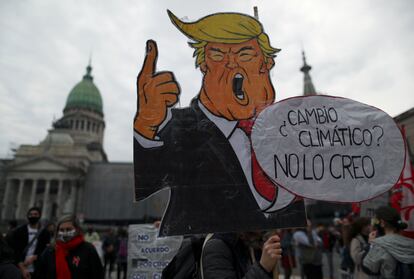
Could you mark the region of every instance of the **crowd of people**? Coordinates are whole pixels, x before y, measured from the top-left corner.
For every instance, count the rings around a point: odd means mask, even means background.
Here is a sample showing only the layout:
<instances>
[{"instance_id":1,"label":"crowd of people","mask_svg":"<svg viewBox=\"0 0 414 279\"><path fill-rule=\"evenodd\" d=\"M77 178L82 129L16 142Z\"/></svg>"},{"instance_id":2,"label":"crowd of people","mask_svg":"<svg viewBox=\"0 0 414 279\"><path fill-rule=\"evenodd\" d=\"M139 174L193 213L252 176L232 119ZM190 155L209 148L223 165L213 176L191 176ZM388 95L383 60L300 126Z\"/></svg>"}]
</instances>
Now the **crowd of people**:
<instances>
[{"instance_id":1,"label":"crowd of people","mask_svg":"<svg viewBox=\"0 0 414 279\"><path fill-rule=\"evenodd\" d=\"M306 228L279 230L275 232L280 240L272 243L264 242L263 250L258 249L261 245L257 234L222 234L214 234L212 239L208 240L203 250L201 274L203 279L224 278L275 278L275 270L282 269L278 274L283 274L286 279L290 279L295 268L299 276L304 279L340 278L345 279L388 278L414 278L414 239L403 236L401 232L408 226L401 220L399 213L393 208L385 206L377 209L374 218L358 217L351 213L342 219L336 218L329 224L319 224L315 226L308 219ZM333 256L339 258L339 269L335 268ZM269 256L274 261L264 261ZM266 247L272 249L269 255L269 249L266 253ZM328 265L323 269L323 264ZM323 275L323 270L328 273ZM257 252L248 252L252 250Z\"/></svg>"},{"instance_id":2,"label":"crowd of people","mask_svg":"<svg viewBox=\"0 0 414 279\"><path fill-rule=\"evenodd\" d=\"M289 279L296 269L303 279L339 278L346 279L383 278L414 278L414 239L403 236L400 232L407 227L395 209L388 207L379 207L375 213L375 218L357 217L351 214L341 219L337 218L330 224L318 224L314 226L309 219L306 228L277 230L272 232L225 233L209 235L203 242L198 271L198 278L208 279L213 278L275 278L279 273ZM34 207L27 212L27 223L19 226L11 221L8 231L0 235L0 279L87 278L111 278L117 266L116 274L118 279L122 278L126 279L128 248L128 232L120 227L116 233L112 228L98 234L90 224L84 231L75 216L64 216L56 223L40 224L41 209ZM335 269L333 258L336 253L340 258L340 269ZM164 276L168 278L182 278L175 276ZM323 274L323 270L327 270L329 274ZM323 269L323 263L328 266Z\"/></svg>"},{"instance_id":3,"label":"crowd of people","mask_svg":"<svg viewBox=\"0 0 414 279\"><path fill-rule=\"evenodd\" d=\"M354 216L352 213L342 219L336 218L332 224L319 224L314 228L309 219L307 229L299 229L293 232L290 230L282 231L282 248L283 248L281 265L284 270L285 278L290 278L293 269L298 265L301 278L331 278L354 279L377 278L414 278L414 239L403 236L401 232L408 226L401 220L400 214L393 208L386 206L376 209L374 218L360 217ZM340 264L339 269L335 270L333 262L335 252L339 258ZM323 274L323 263L327 265L327 274Z\"/></svg>"},{"instance_id":4,"label":"crowd of people","mask_svg":"<svg viewBox=\"0 0 414 279\"><path fill-rule=\"evenodd\" d=\"M201 259L198 272L202 275L198 277L191 276L195 273L194 268L189 268L188 264L197 261L198 243L193 237L185 246L185 239L181 248L176 257L164 271L163 278L201 278L205 279L232 278L244 278L248 279L263 278L277 278L282 275L287 279L291 278L294 273L304 279L338 278L342 279L387 278L414 278L414 239L403 236L401 232L408 226L401 220L399 213L391 207L381 207L376 210L375 218L358 217L352 213L342 218L334 218L331 223L314 225L307 219L307 228L277 230L273 232L219 233L207 236L202 243ZM190 260L185 258L189 254L195 258ZM188 248L192 247L194 252L188 252Z\"/></svg>"},{"instance_id":5,"label":"crowd of people","mask_svg":"<svg viewBox=\"0 0 414 279\"><path fill-rule=\"evenodd\" d=\"M41 208L33 207L27 211L27 223L17 226L16 221L11 221L7 231L0 235L0 279L50 279L54 278L65 279L96 279L113 278L115 262L117 267L116 279L126 279L128 231L120 227L115 235L112 228L100 234L94 230L93 226L89 225L86 230L82 228L75 216L71 215L64 216L56 223L41 224Z\"/></svg>"}]
</instances>

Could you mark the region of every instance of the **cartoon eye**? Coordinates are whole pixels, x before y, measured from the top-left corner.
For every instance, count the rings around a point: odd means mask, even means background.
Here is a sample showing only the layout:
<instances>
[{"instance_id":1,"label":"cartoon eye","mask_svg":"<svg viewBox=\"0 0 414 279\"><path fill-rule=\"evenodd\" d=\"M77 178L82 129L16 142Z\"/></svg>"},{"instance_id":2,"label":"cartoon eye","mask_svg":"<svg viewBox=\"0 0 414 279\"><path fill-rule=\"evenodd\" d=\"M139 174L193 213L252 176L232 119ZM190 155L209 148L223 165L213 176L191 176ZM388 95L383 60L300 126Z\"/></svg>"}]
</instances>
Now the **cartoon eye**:
<instances>
[{"instance_id":1,"label":"cartoon eye","mask_svg":"<svg viewBox=\"0 0 414 279\"><path fill-rule=\"evenodd\" d=\"M219 53L215 54L214 54L210 56L211 59L215 61L219 61L223 60L224 56L221 54L217 54Z\"/></svg>"},{"instance_id":2,"label":"cartoon eye","mask_svg":"<svg viewBox=\"0 0 414 279\"><path fill-rule=\"evenodd\" d=\"M252 53L246 52L242 52L242 54L241 52L239 56L240 60L240 61L247 62L245 61L250 61L254 56L254 54Z\"/></svg>"}]
</instances>

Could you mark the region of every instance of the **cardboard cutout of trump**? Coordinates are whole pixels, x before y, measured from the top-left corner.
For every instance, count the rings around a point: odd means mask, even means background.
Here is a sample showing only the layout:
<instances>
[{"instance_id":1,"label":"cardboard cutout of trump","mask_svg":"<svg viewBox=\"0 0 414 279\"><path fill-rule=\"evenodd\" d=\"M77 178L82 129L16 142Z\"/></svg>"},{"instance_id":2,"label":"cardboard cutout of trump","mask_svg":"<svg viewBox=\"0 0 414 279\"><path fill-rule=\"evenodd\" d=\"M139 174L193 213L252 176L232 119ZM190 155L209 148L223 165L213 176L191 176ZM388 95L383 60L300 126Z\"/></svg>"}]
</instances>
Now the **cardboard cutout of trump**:
<instances>
[{"instance_id":1,"label":"cardboard cutout of trump","mask_svg":"<svg viewBox=\"0 0 414 279\"><path fill-rule=\"evenodd\" d=\"M168 10L172 23L191 40L190 44L195 50L196 63L203 75L202 86L188 108L173 108L179 99L180 88L172 72L156 72L158 51L156 41L147 41L145 60L137 81L138 104L134 124L134 146L135 192L136 200L141 200L164 188L170 188L170 200L160 230L160 235L177 235L215 232L246 231L305 226L305 214L303 201L273 183L259 166L252 148L250 136L253 121L261 111L275 101L275 93L270 77L275 55L280 50L271 46L269 39L262 26L256 19L247 15L235 13L219 13L210 15L191 23L184 23Z\"/></svg>"}]
</instances>

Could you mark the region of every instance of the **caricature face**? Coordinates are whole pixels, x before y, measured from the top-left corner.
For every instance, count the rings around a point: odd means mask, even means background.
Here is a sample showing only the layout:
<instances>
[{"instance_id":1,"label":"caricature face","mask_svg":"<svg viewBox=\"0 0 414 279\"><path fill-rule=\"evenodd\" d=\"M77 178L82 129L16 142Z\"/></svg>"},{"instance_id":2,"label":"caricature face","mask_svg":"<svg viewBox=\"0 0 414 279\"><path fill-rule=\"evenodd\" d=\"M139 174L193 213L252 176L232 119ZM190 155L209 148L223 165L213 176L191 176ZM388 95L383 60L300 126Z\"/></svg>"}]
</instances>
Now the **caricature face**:
<instances>
[{"instance_id":1,"label":"caricature face","mask_svg":"<svg viewBox=\"0 0 414 279\"><path fill-rule=\"evenodd\" d=\"M202 88L200 97L203 103L212 113L230 120L236 120L249 119L256 116L265 107L274 102L275 94L269 75L269 71L273 66L274 62L272 58L268 58L266 63L265 58L256 39L253 39L246 42L234 44L214 43L208 43L205 47L205 61L199 66L204 75Z\"/></svg>"}]
</instances>

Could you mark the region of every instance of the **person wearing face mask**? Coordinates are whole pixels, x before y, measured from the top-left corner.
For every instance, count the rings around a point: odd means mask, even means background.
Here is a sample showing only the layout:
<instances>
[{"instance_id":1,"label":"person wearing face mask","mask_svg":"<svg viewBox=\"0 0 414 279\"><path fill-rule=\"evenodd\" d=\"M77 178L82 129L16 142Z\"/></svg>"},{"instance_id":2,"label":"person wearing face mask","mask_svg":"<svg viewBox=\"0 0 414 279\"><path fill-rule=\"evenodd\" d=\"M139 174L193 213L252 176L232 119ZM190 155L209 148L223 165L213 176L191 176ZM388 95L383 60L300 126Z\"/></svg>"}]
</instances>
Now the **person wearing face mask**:
<instances>
[{"instance_id":1,"label":"person wearing face mask","mask_svg":"<svg viewBox=\"0 0 414 279\"><path fill-rule=\"evenodd\" d=\"M28 210L27 215L28 223L19 226L8 235L7 240L10 246L14 250L15 262L21 271L24 279L30 279L37 278L35 275L36 268L37 270L38 259L49 243L51 238L50 235L46 229L42 228L40 224L41 212L40 208L36 207L33 207Z\"/></svg>"},{"instance_id":2,"label":"person wearing face mask","mask_svg":"<svg viewBox=\"0 0 414 279\"><path fill-rule=\"evenodd\" d=\"M36 274L39 279L102 279L104 278L103 267L94 246L84 240L83 234L76 217L72 215L61 217L57 225L55 236L55 243L49 246L41 256Z\"/></svg>"},{"instance_id":3,"label":"person wearing face mask","mask_svg":"<svg viewBox=\"0 0 414 279\"><path fill-rule=\"evenodd\" d=\"M370 233L368 242L371 244L367 247L368 254L363 258L362 267L363 271L378 278L414 278L414 239L409 238L401 235L401 231L407 228L407 224L402 221L399 213L392 207L385 206L378 208L375 212L374 231Z\"/></svg>"},{"instance_id":4,"label":"person wearing face mask","mask_svg":"<svg viewBox=\"0 0 414 279\"><path fill-rule=\"evenodd\" d=\"M362 258L365 253L365 248L368 244L368 237L371 230L370 219L366 217L360 217L355 220L351 226L350 236L352 240L350 244L350 255L354 265L353 268L353 274L355 279L366 279L371 277L364 272L363 272L361 268Z\"/></svg>"}]
</instances>

